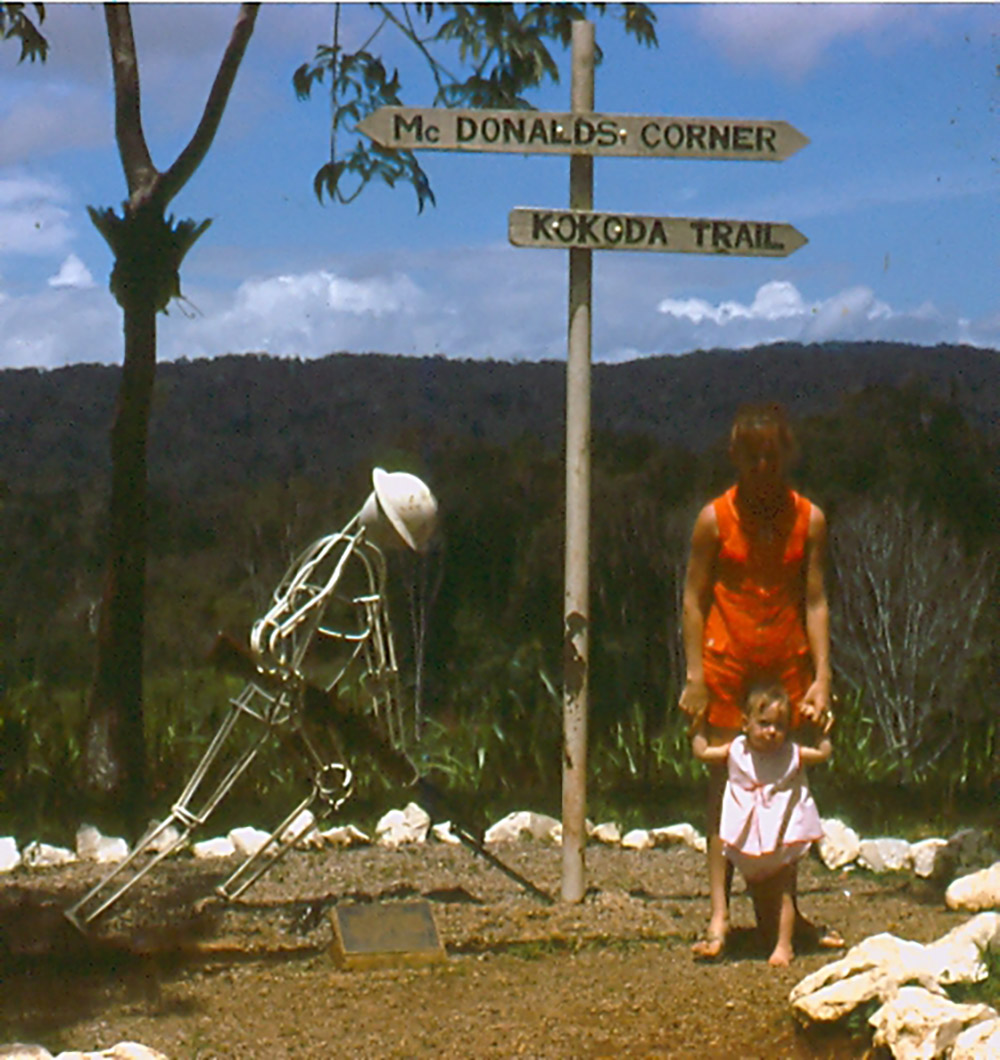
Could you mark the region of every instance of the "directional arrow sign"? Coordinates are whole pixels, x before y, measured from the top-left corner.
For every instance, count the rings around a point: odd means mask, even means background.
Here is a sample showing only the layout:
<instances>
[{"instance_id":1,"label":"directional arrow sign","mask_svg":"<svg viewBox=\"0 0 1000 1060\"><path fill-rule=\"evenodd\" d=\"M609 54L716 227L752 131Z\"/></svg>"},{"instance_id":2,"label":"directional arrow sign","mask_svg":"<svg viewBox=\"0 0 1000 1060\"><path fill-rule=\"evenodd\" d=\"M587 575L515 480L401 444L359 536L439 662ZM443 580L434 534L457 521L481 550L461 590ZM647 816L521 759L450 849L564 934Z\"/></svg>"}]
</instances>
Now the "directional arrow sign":
<instances>
[{"instance_id":1,"label":"directional arrow sign","mask_svg":"<svg viewBox=\"0 0 1000 1060\"><path fill-rule=\"evenodd\" d=\"M673 252L770 257L785 257L806 244L808 239L791 225L783 223L691 218L664 217L574 210L519 207L509 213L509 240L514 246L529 247Z\"/></svg>"},{"instance_id":2,"label":"directional arrow sign","mask_svg":"<svg viewBox=\"0 0 1000 1060\"><path fill-rule=\"evenodd\" d=\"M692 118L502 110L381 107L358 124L358 129L383 147L411 150L433 149L499 152L771 161L783 160L809 143L808 138L786 122L746 119Z\"/></svg>"}]
</instances>

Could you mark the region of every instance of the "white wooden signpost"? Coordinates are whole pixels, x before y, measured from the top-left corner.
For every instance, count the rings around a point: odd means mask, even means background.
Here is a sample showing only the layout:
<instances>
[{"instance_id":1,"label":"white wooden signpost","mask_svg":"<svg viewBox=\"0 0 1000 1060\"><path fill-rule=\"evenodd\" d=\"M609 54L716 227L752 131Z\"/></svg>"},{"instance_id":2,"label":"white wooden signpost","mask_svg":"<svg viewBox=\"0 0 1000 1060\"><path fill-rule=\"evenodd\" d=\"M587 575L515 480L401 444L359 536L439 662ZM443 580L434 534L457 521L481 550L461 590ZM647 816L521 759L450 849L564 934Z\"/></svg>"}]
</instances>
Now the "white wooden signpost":
<instances>
[{"instance_id":1,"label":"white wooden signpost","mask_svg":"<svg viewBox=\"0 0 1000 1060\"><path fill-rule=\"evenodd\" d=\"M357 128L385 148L412 149L570 155L570 208L518 207L509 214L509 240L514 246L569 250L569 282L566 435L566 504L564 640L563 853L562 896L565 901L580 902L586 890L584 869L589 647L590 396L592 250L649 251L768 257L785 257L808 242L792 225L781 222L647 216L593 211L593 160L597 157L671 158L777 162L784 160L809 143L808 138L784 121L735 118L662 117L594 113L594 24L575 21L572 36L571 110L564 113L506 110L382 107L361 121Z\"/></svg>"}]
</instances>

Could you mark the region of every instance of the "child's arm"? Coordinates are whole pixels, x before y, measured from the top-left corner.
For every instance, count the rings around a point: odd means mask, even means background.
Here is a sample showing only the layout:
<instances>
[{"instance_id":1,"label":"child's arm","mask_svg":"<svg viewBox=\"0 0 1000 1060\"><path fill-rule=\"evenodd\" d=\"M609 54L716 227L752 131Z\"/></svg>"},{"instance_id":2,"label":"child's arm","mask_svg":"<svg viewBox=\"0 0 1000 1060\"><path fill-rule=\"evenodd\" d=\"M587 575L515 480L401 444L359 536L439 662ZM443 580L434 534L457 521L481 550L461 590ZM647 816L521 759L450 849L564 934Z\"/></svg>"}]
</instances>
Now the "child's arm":
<instances>
[{"instance_id":1,"label":"child's arm","mask_svg":"<svg viewBox=\"0 0 1000 1060\"><path fill-rule=\"evenodd\" d=\"M800 761L803 766L817 765L828 761L832 755L832 744L828 736L824 734L819 740L816 746L799 745Z\"/></svg>"},{"instance_id":2,"label":"child's arm","mask_svg":"<svg viewBox=\"0 0 1000 1060\"><path fill-rule=\"evenodd\" d=\"M697 759L708 764L717 763L724 763L728 758L730 743L712 746L709 743L703 726L692 736L692 752Z\"/></svg>"}]
</instances>

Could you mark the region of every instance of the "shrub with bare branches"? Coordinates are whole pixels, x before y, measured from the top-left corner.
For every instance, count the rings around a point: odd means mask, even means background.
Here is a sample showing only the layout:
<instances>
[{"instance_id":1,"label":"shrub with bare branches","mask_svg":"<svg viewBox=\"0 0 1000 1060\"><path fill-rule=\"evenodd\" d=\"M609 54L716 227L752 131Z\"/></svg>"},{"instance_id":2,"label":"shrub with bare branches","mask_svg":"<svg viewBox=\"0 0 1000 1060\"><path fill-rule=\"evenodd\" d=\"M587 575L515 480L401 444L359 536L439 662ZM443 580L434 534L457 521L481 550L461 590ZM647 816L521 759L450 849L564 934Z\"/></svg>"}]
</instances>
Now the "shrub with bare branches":
<instances>
[{"instance_id":1,"label":"shrub with bare branches","mask_svg":"<svg viewBox=\"0 0 1000 1060\"><path fill-rule=\"evenodd\" d=\"M837 517L831 537L833 584L832 630L838 671L862 693L863 702L873 713L884 743L884 773L910 781L927 772L949 747L962 728L970 664L981 643L980 617L994 579L995 558L987 554L971 559L941 521L925 516L916 505L891 497L878 502L866 501Z\"/></svg>"}]
</instances>

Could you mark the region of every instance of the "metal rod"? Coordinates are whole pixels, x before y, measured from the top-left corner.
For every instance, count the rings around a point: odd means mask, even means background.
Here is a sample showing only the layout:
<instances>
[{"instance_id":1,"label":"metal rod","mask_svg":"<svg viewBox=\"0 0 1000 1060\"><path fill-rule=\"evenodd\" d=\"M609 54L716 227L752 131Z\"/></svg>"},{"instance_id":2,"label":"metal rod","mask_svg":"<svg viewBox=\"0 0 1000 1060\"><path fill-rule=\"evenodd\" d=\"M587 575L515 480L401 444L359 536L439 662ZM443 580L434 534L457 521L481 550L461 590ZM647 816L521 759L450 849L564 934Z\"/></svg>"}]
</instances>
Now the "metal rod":
<instances>
[{"instance_id":1,"label":"metal rod","mask_svg":"<svg viewBox=\"0 0 1000 1060\"><path fill-rule=\"evenodd\" d=\"M584 850L586 842L586 778L589 646L589 570L591 313L592 251L574 248L569 250L569 287L566 434L566 524L564 625L564 705L562 899L568 902L581 902L585 892ZM583 20L572 23L571 111L578 112L594 111L594 24ZM592 210L593 205L593 159L588 155L572 155L570 162L570 209Z\"/></svg>"}]
</instances>

